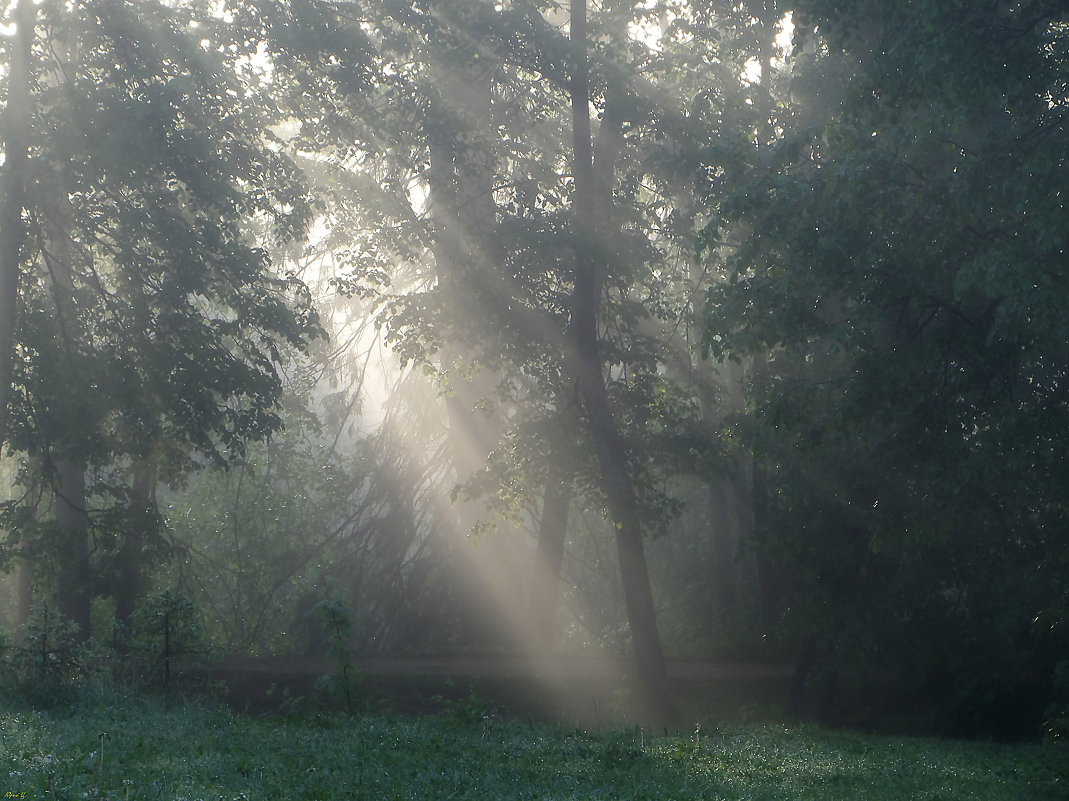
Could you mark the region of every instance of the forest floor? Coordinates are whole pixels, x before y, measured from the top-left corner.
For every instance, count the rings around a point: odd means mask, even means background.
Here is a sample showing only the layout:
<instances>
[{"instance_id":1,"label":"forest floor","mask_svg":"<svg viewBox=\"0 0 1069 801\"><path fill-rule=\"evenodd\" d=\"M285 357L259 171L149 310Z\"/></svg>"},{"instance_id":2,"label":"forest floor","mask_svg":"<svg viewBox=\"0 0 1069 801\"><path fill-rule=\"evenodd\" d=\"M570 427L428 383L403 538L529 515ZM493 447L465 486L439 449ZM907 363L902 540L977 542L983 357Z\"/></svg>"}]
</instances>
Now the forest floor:
<instances>
[{"instance_id":1,"label":"forest floor","mask_svg":"<svg viewBox=\"0 0 1069 801\"><path fill-rule=\"evenodd\" d=\"M388 710L403 714L421 714L448 711L462 705L486 707L498 715L589 727L612 727L630 723L637 696L631 661L622 658L558 656L537 661L504 654L355 659L357 695L362 706L374 710ZM678 705L682 725L717 723L758 723L781 719L792 673L790 666L737 662L688 660L668 662L669 679ZM227 704L236 710L257 713L273 712L308 703L337 707L342 701L316 689L316 680L339 669L328 660L286 657L224 659L199 676L221 685Z\"/></svg>"},{"instance_id":2,"label":"forest floor","mask_svg":"<svg viewBox=\"0 0 1069 801\"><path fill-rule=\"evenodd\" d=\"M451 707L439 715L338 714L245 715L211 704L131 694L57 709L35 709L0 698L0 795L30 799L276 799L408 801L412 799L478 801L486 799L612 799L692 801L790 798L794 801L899 801L903 799L959 801L1064 801L1069 780L1069 754L1063 744L1004 744L928 738L886 737L793 725L708 726L669 735L631 728L614 731L586 731L573 725L553 726L502 717L487 720L467 706ZM260 673L258 669L240 674L248 679Z\"/></svg>"}]
</instances>

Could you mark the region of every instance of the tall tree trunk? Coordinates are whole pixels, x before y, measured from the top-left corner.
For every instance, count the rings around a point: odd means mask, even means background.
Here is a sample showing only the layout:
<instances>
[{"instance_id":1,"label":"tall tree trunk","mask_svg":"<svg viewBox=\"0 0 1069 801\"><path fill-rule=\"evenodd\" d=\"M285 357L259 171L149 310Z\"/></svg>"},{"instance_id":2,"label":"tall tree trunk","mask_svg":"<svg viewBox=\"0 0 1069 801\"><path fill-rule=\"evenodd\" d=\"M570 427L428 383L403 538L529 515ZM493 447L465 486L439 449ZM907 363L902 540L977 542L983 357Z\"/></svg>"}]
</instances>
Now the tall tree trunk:
<instances>
[{"instance_id":1,"label":"tall tree trunk","mask_svg":"<svg viewBox=\"0 0 1069 801\"><path fill-rule=\"evenodd\" d=\"M539 655L548 655L553 646L560 584L571 496L571 483L559 474L552 474L545 484L542 512L539 524L536 557L531 594L531 617L535 644Z\"/></svg>"},{"instance_id":2,"label":"tall tree trunk","mask_svg":"<svg viewBox=\"0 0 1069 801\"><path fill-rule=\"evenodd\" d=\"M15 624L15 639L16 643L22 643L25 633L22 627L28 622L33 599L32 594L32 563L25 556L18 558L17 569L17 604Z\"/></svg>"},{"instance_id":3,"label":"tall tree trunk","mask_svg":"<svg viewBox=\"0 0 1069 801\"><path fill-rule=\"evenodd\" d=\"M623 592L636 663L637 673L649 723L654 726L668 725L675 717L657 624L644 547L637 497L627 466L627 456L609 401L602 371L598 334L598 314L602 283L597 270L606 268L604 218L609 206L608 196L600 198L595 186L589 109L590 87L587 54L586 0L572 0L570 30L572 49L571 111L573 124L575 273L574 277L572 330L573 344L572 365L588 427L598 459L601 487L607 498L614 523ZM614 125L607 112L602 126ZM609 170L602 169L607 183ZM611 192L609 184L602 191Z\"/></svg>"},{"instance_id":4,"label":"tall tree trunk","mask_svg":"<svg viewBox=\"0 0 1069 801\"><path fill-rule=\"evenodd\" d=\"M22 644L26 632L22 628L28 621L33 603L34 581L34 560L27 554L25 544L21 542L16 565L16 604L14 626L14 636L17 643ZM35 495L39 489L41 478L41 466L38 458L32 457L29 464L25 468L31 482L27 489ZM14 470L8 479L5 489L14 487Z\"/></svg>"},{"instance_id":5,"label":"tall tree trunk","mask_svg":"<svg viewBox=\"0 0 1069 801\"><path fill-rule=\"evenodd\" d=\"M733 622L738 599L735 571L735 556L738 550L739 538L737 522L735 515L734 476L712 479L708 489L708 507L711 524L709 535L712 539L713 567L717 605L716 612L722 623Z\"/></svg>"},{"instance_id":6,"label":"tall tree trunk","mask_svg":"<svg viewBox=\"0 0 1069 801\"><path fill-rule=\"evenodd\" d=\"M790 590L790 578L771 556L763 541L768 524L769 512L768 465L756 456L752 458L750 495L751 501L751 526L757 545L755 549L755 571L758 584L758 597L761 625L766 634L771 633L778 624L789 602ZM768 368L767 357L755 356L751 369L752 373L751 380L756 383L762 380L762 375Z\"/></svg>"},{"instance_id":7,"label":"tall tree trunk","mask_svg":"<svg viewBox=\"0 0 1069 801\"><path fill-rule=\"evenodd\" d=\"M62 412L66 428L54 444L55 490L55 519L59 528L57 608L79 626L79 639L86 640L90 637L90 603L89 530L85 476L87 465L85 444L91 433L80 426L78 400L62 395L51 399ZM55 197L41 200L46 220L39 252L51 280L55 317L63 346L60 369L76 374L79 361L86 358L76 344L84 340L78 305L75 298L75 244L72 240L74 221L73 206L66 192L60 190ZM60 163L53 166L59 187L70 187L69 164Z\"/></svg>"},{"instance_id":8,"label":"tall tree trunk","mask_svg":"<svg viewBox=\"0 0 1069 801\"><path fill-rule=\"evenodd\" d=\"M57 479L55 506L55 518L60 530L59 568L56 597L58 610L79 626L78 639L87 641L91 635L90 620L91 578L88 541L89 521L86 508L85 466L63 460L56 465Z\"/></svg>"},{"instance_id":9,"label":"tall tree trunk","mask_svg":"<svg viewBox=\"0 0 1069 801\"><path fill-rule=\"evenodd\" d=\"M19 281L26 163L28 155L30 120L29 70L36 17L35 0L19 0L15 13L16 32L12 41L5 115L6 138L3 144L5 159L0 187L0 447L7 440L8 407L12 378L12 365Z\"/></svg>"},{"instance_id":10,"label":"tall tree trunk","mask_svg":"<svg viewBox=\"0 0 1069 801\"><path fill-rule=\"evenodd\" d=\"M752 539L754 526L753 491L754 461L751 452L737 453L731 474L711 480L709 490L710 518L713 524L713 538L714 569L719 612L732 624L737 625L743 622L740 613L744 604L757 604L755 596L743 597L745 585L742 581L741 546ZM724 366L721 408L717 413L729 417L745 414L745 369L741 363L729 360ZM751 576L756 577L757 568L752 557L746 557L745 563Z\"/></svg>"},{"instance_id":11,"label":"tall tree trunk","mask_svg":"<svg viewBox=\"0 0 1069 801\"><path fill-rule=\"evenodd\" d=\"M119 573L117 586L115 590L115 619L121 623L128 624L143 591L143 576L144 550L149 530L154 524L155 504L152 496L155 477L155 465L151 462L141 462L135 468L131 491L125 536L118 553Z\"/></svg>"}]
</instances>

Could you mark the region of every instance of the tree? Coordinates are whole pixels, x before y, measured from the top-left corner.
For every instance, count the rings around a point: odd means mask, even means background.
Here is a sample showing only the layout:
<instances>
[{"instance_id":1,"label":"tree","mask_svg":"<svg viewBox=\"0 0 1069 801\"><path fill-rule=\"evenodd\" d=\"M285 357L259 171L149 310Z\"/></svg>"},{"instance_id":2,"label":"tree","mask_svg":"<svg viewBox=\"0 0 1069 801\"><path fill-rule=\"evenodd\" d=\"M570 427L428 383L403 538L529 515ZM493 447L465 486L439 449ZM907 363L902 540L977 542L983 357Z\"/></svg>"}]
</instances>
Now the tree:
<instances>
[{"instance_id":1,"label":"tree","mask_svg":"<svg viewBox=\"0 0 1069 801\"><path fill-rule=\"evenodd\" d=\"M273 274L265 246L300 234L309 215L291 163L264 145L265 118L247 103L235 70L243 51L222 21L197 4L177 6L102 0L88 5L42 5L31 53L33 151L24 169L33 177L23 207L29 236L21 252L22 288L9 436L12 448L43 454L46 475L56 480L57 522L71 541L58 551L60 607L88 633L88 604L95 587L89 552L106 543L92 523L94 496L106 508L112 483L149 468L171 481L200 466L223 466L242 454L246 440L266 437L279 428L280 367L290 348L300 352L320 331L307 291L300 282ZM127 541L124 572L130 579L140 545Z\"/></svg>"},{"instance_id":2,"label":"tree","mask_svg":"<svg viewBox=\"0 0 1069 801\"><path fill-rule=\"evenodd\" d=\"M611 261L603 255L607 244L610 200L596 190L590 127L590 88L587 61L586 0L572 0L570 30L572 42L571 100L573 133L574 213L575 260L571 330L573 351L570 365L582 400L585 422L596 450L603 492L608 500L612 522L618 528L617 543L621 577L640 684L653 725L670 723L674 715L644 552L637 497L627 465L627 457L608 398L603 376L603 360L599 352L598 317L601 288L598 276L611 267ZM605 172L600 185L609 190L620 133L613 128L620 124L607 97L597 167Z\"/></svg>"},{"instance_id":3,"label":"tree","mask_svg":"<svg viewBox=\"0 0 1069 801\"><path fill-rule=\"evenodd\" d=\"M707 346L721 355L773 348L773 359L755 387L762 456L768 460L769 519L761 536L765 547L790 564L796 577L794 624L804 634L810 678L850 663L901 665L947 699L962 728L1032 726L1052 692L1054 663L1065 658L1064 595L1055 577L1065 569L1065 510L1056 488L1064 483L1065 379L1064 262L1064 155L1060 146L1066 111L1066 21L1060 3L895 4L871 1L847 12L838 4L798 3L798 34L820 44L794 85L828 116L784 139L765 165L718 210L747 234L732 262L733 281L710 292ZM846 87L839 110L811 98L817 76Z\"/></svg>"}]
</instances>

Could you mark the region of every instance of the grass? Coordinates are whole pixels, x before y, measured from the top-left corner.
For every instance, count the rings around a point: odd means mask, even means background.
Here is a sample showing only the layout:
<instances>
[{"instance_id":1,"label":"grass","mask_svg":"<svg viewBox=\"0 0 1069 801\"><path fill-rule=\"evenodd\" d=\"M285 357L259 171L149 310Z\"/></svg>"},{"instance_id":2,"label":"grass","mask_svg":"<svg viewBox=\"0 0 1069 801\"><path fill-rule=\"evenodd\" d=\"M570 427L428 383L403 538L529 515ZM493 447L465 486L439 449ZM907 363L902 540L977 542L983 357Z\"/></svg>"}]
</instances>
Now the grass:
<instances>
[{"instance_id":1,"label":"grass","mask_svg":"<svg viewBox=\"0 0 1069 801\"><path fill-rule=\"evenodd\" d=\"M720 729L657 738L641 731L593 732L482 718L478 708L459 705L436 717L356 716L254 717L199 705L132 698L58 713L15 708L0 710L0 797L35 799L269 800L388 799L671 799L834 800L847 799L946 801L961 799L1033 801L1069 798L1069 751L1058 745L1006 745L914 738L887 738L801 727L772 726Z\"/></svg>"}]
</instances>

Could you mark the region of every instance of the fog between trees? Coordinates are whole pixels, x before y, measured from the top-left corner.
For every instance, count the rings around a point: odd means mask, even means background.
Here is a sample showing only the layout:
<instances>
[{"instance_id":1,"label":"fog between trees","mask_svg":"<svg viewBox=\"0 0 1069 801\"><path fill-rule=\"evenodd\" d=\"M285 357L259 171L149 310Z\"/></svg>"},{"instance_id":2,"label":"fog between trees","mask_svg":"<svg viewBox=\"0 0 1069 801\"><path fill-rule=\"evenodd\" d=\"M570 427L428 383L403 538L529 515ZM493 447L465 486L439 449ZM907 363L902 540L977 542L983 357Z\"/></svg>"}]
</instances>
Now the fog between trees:
<instances>
[{"instance_id":1,"label":"fog between trees","mask_svg":"<svg viewBox=\"0 0 1069 801\"><path fill-rule=\"evenodd\" d=\"M530 655L601 650L631 654L649 721L673 719L664 656L766 659L796 666L789 704L802 715L828 716L848 683L891 675L957 731L1026 734L1064 730L1069 700L1067 473L1066 121L1069 19L1061 2L756 2L471 0L19 1L4 4L0 193L0 431L7 502L2 506L5 625L13 631L34 604L58 610L89 637L123 648L123 628L159 589L192 598L215 645L232 654L315 654L326 648L312 610L326 600L348 608L348 648L365 655L488 649Z\"/></svg>"}]
</instances>

